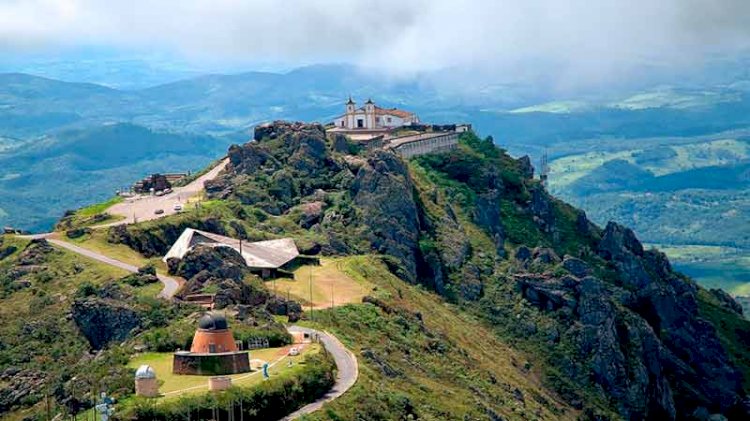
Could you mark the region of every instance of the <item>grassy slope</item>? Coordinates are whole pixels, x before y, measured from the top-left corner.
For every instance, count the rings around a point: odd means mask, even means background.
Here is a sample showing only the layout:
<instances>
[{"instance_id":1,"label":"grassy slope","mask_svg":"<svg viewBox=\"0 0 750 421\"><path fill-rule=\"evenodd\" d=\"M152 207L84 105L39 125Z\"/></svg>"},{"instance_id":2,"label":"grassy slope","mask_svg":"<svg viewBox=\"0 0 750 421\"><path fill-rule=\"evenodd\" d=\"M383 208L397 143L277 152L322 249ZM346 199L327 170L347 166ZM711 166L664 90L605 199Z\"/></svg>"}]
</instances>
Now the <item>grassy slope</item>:
<instances>
[{"instance_id":1,"label":"grassy slope","mask_svg":"<svg viewBox=\"0 0 750 421\"><path fill-rule=\"evenodd\" d=\"M309 418L339 420L359 419L378 420L406 419L411 413L414 419L431 420L454 419L486 419L491 411L507 419L574 419L578 413L564 405L540 385L535 359L511 348L480 321L418 286L408 285L388 272L384 265L373 257L358 257L348 261L346 269L352 276L368 280L376 286L375 294L384 304L381 309L371 304L350 305L316 313L316 323L335 334L356 354L360 363L360 378L352 390Z\"/></svg>"},{"instance_id":2,"label":"grassy slope","mask_svg":"<svg viewBox=\"0 0 750 421\"><path fill-rule=\"evenodd\" d=\"M62 250L56 250L47 257L44 264L47 269L23 278L32 281L32 287L3 296L0 300L0 337L2 341L0 352L0 371L12 366L24 369L40 370L54 379L67 368L75 366L88 351L88 344L73 322L67 317L75 292L86 281L98 286L108 281L124 276L125 272ZM2 415L8 419L20 419L41 409L37 406L29 410L20 410L15 413ZM5 273L15 262L20 251L0 262L0 275ZM4 246L15 245L22 251L29 241L5 236Z\"/></svg>"},{"instance_id":3,"label":"grassy slope","mask_svg":"<svg viewBox=\"0 0 750 421\"><path fill-rule=\"evenodd\" d=\"M266 287L272 290L276 289L276 293L281 296L286 296L287 294L307 308L310 304L310 277L312 274L312 301L315 308L330 307L333 300L334 305L361 302L362 297L370 290L371 286L366 280L354 280L343 271L343 267L347 265L348 258L322 258L320 266L307 265L301 266L294 271L294 279L282 279L266 282Z\"/></svg>"},{"instance_id":4,"label":"grassy slope","mask_svg":"<svg viewBox=\"0 0 750 421\"><path fill-rule=\"evenodd\" d=\"M144 364L150 365L156 373L159 380L163 382L160 387L160 392L166 394L165 399L175 399L184 394L197 394L206 393L208 385L207 376L187 375L176 375L172 374L173 353L156 353L150 352L134 356L128 366L135 369ZM304 355L318 353L321 345L313 344L304 348L303 352L295 357L285 356L287 348L270 348L250 351L250 358L263 360L272 363L280 361L268 370L271 376L276 376L286 372L290 368L287 364L287 359L291 359L295 364L304 358ZM263 378L260 372L256 372L230 375L233 385L245 387L254 386L262 382Z\"/></svg>"}]
</instances>

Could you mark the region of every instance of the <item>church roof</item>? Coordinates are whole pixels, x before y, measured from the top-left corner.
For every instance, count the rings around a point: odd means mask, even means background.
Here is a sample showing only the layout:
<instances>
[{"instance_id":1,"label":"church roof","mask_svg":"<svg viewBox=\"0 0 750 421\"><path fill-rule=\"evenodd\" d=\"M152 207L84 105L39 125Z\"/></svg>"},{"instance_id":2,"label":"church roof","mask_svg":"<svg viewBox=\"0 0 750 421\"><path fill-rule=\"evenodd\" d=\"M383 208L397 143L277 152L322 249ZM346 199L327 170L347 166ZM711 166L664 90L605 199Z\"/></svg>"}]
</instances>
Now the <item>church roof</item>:
<instances>
[{"instance_id":1,"label":"church roof","mask_svg":"<svg viewBox=\"0 0 750 421\"><path fill-rule=\"evenodd\" d=\"M395 108L388 109L375 106L375 115L390 115L402 118L406 118L411 117L414 113L399 109Z\"/></svg>"},{"instance_id":2,"label":"church roof","mask_svg":"<svg viewBox=\"0 0 750 421\"><path fill-rule=\"evenodd\" d=\"M180 236L163 258L165 262L170 258L182 258L190 250L198 244L204 244L215 247L222 246L233 248L239 252L241 247L241 254L249 268L274 269L282 266L297 257L299 253L293 239L287 238L254 242L242 241L240 247L240 240L204 231L187 228Z\"/></svg>"}]
</instances>

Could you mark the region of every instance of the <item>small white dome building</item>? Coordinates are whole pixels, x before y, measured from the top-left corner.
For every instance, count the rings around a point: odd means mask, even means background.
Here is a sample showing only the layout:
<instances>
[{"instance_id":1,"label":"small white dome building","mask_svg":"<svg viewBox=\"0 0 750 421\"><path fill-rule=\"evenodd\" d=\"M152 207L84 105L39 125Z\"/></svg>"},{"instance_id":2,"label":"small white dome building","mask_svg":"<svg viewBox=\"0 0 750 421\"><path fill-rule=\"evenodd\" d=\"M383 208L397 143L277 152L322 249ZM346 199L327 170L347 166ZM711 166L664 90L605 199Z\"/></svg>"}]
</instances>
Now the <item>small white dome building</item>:
<instances>
[{"instance_id":1,"label":"small white dome building","mask_svg":"<svg viewBox=\"0 0 750 421\"><path fill-rule=\"evenodd\" d=\"M156 374L152 367L148 365L140 365L136 371L135 376L135 391L137 396L151 397L155 397L159 395L159 386Z\"/></svg>"}]
</instances>

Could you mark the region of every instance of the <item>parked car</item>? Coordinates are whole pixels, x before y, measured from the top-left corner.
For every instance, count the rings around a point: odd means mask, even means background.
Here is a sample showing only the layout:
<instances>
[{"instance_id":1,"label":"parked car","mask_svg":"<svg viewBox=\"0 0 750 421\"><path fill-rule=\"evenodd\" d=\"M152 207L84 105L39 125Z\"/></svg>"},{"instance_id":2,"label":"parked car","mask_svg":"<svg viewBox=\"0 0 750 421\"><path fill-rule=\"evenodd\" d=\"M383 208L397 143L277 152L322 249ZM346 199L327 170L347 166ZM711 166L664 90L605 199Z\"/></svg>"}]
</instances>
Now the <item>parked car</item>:
<instances>
[{"instance_id":1,"label":"parked car","mask_svg":"<svg viewBox=\"0 0 750 421\"><path fill-rule=\"evenodd\" d=\"M154 212L154 214L159 215L164 213L164 210L162 209L156 209Z\"/></svg>"},{"instance_id":2,"label":"parked car","mask_svg":"<svg viewBox=\"0 0 750 421\"><path fill-rule=\"evenodd\" d=\"M155 192L155 195L158 196L162 196L166 193L163 192L165 191L159 190Z\"/></svg>"},{"instance_id":3,"label":"parked car","mask_svg":"<svg viewBox=\"0 0 750 421\"><path fill-rule=\"evenodd\" d=\"M181 204L175 204L173 208L174 210L178 212L182 211L183 208Z\"/></svg>"},{"instance_id":4,"label":"parked car","mask_svg":"<svg viewBox=\"0 0 750 421\"><path fill-rule=\"evenodd\" d=\"M290 357L291 356L295 356L299 355L299 349L295 347L292 347L289 352Z\"/></svg>"}]
</instances>

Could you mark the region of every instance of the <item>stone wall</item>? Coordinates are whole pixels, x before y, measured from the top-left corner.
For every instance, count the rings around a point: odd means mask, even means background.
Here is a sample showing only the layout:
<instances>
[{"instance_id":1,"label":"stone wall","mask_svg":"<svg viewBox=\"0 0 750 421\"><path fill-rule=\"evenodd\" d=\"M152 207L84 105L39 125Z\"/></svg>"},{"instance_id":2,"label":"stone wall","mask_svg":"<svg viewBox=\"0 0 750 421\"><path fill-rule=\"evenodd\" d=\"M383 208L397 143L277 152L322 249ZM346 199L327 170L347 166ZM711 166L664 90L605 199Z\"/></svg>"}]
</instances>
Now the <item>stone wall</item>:
<instances>
[{"instance_id":1,"label":"stone wall","mask_svg":"<svg viewBox=\"0 0 750 421\"><path fill-rule=\"evenodd\" d=\"M395 146L393 150L403 158L407 158L430 153L446 151L455 148L458 143L458 133L452 132L439 136L429 137L425 139L418 139Z\"/></svg>"}]
</instances>

